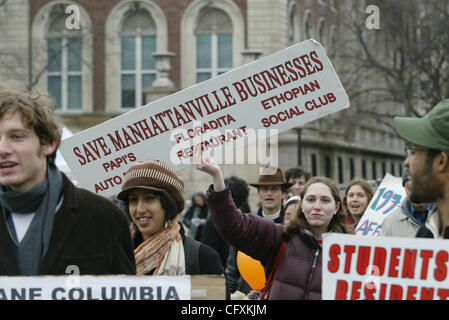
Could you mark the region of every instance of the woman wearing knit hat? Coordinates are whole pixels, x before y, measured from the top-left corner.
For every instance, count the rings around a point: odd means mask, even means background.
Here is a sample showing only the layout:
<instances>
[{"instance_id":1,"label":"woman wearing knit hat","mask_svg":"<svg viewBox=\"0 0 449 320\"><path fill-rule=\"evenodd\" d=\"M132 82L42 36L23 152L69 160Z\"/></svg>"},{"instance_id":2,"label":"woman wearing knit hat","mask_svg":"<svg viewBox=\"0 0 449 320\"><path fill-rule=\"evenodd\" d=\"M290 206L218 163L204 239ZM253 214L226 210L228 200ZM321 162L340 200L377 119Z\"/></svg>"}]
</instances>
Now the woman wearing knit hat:
<instances>
[{"instance_id":1,"label":"woman wearing knit hat","mask_svg":"<svg viewBox=\"0 0 449 320\"><path fill-rule=\"evenodd\" d=\"M197 274L222 274L223 270L219 256L214 250L186 236L181 224L177 220L177 216L184 208L184 183L174 170L162 161L150 159L146 161L135 164L128 169L121 191L117 197L124 202L133 224L134 233L133 237L135 252L137 275L174 275Z\"/></svg>"}]
</instances>

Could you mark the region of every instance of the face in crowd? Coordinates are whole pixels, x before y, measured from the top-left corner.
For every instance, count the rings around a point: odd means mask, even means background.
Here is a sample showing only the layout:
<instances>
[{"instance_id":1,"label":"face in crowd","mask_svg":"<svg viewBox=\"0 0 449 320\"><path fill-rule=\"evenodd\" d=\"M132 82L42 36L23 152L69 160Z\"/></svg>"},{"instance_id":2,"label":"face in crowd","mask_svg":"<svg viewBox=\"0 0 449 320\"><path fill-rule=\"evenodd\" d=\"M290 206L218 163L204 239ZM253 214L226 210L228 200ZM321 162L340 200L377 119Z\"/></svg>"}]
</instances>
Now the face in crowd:
<instances>
[{"instance_id":1,"label":"face in crowd","mask_svg":"<svg viewBox=\"0 0 449 320\"><path fill-rule=\"evenodd\" d=\"M410 201L412 186L411 180L409 180L405 182L404 187L407 197L413 206L418 210L422 211L427 207L428 203L415 203L411 201Z\"/></svg>"},{"instance_id":2,"label":"face in crowd","mask_svg":"<svg viewBox=\"0 0 449 320\"><path fill-rule=\"evenodd\" d=\"M293 202L289 202L285 208L285 213L284 217L285 225L291 224L292 223L298 219L298 210L300 205L298 200Z\"/></svg>"},{"instance_id":3,"label":"face in crowd","mask_svg":"<svg viewBox=\"0 0 449 320\"><path fill-rule=\"evenodd\" d=\"M198 206L203 207L205 203L203 197L199 196L195 196L194 199L195 204Z\"/></svg>"},{"instance_id":4,"label":"face in crowd","mask_svg":"<svg viewBox=\"0 0 449 320\"><path fill-rule=\"evenodd\" d=\"M302 191L303 190L306 183L306 178L303 174L303 176L294 178L289 178L288 182L291 183L292 183L292 185L289 190L290 190L293 196L299 196Z\"/></svg>"},{"instance_id":5,"label":"face in crowd","mask_svg":"<svg viewBox=\"0 0 449 320\"><path fill-rule=\"evenodd\" d=\"M283 197L283 193L281 185L268 185L266 186L260 186L258 189L258 197L262 207L263 211L268 214L273 214L280 210Z\"/></svg>"},{"instance_id":6,"label":"face in crowd","mask_svg":"<svg viewBox=\"0 0 449 320\"><path fill-rule=\"evenodd\" d=\"M164 227L166 216L161 200L160 195L150 190L146 189L134 188L129 191L128 200L128 209L133 222L141 233L144 241L156 233Z\"/></svg>"},{"instance_id":7,"label":"face in crowd","mask_svg":"<svg viewBox=\"0 0 449 320\"><path fill-rule=\"evenodd\" d=\"M301 207L305 218L312 230L317 231L320 233L327 232L330 223L332 219L337 213L340 207L340 202L336 202L329 186L321 182L317 182L308 185L308 186L304 193L301 203Z\"/></svg>"},{"instance_id":8,"label":"face in crowd","mask_svg":"<svg viewBox=\"0 0 449 320\"><path fill-rule=\"evenodd\" d=\"M346 202L347 208L349 212L353 217L360 218L364 213L370 201L369 196L363 187L357 184L355 184L349 188L347 194L346 198Z\"/></svg>"},{"instance_id":9,"label":"face in crowd","mask_svg":"<svg viewBox=\"0 0 449 320\"><path fill-rule=\"evenodd\" d=\"M20 111L11 111L5 113L0 119L0 184L10 187L13 191L25 192L29 190L35 185L45 180L46 176L47 156L53 153L56 148L56 143L41 145L39 138L33 128L28 128L24 123Z\"/></svg>"},{"instance_id":10,"label":"face in crowd","mask_svg":"<svg viewBox=\"0 0 449 320\"><path fill-rule=\"evenodd\" d=\"M442 152L420 147L419 146L411 145L407 153L407 157L404 164L409 170L411 184L409 200L413 203L429 203L444 197L444 181L434 172L433 168L436 164L434 163L437 161L436 156Z\"/></svg>"}]
</instances>

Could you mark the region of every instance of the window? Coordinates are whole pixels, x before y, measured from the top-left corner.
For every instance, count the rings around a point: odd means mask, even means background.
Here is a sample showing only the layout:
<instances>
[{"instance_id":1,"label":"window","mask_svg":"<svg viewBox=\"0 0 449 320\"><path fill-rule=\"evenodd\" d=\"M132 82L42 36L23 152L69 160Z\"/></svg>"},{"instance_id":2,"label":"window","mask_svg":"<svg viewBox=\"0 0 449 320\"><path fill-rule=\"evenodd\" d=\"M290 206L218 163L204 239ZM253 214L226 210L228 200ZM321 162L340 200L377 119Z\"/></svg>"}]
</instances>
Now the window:
<instances>
[{"instance_id":1,"label":"window","mask_svg":"<svg viewBox=\"0 0 449 320\"><path fill-rule=\"evenodd\" d=\"M349 161L350 169L350 180L354 179L355 175L355 168L354 159L352 158L350 158L350 163Z\"/></svg>"},{"instance_id":2,"label":"window","mask_svg":"<svg viewBox=\"0 0 449 320\"><path fill-rule=\"evenodd\" d=\"M312 176L317 176L317 164L316 155L314 154L312 154L311 157Z\"/></svg>"},{"instance_id":3,"label":"window","mask_svg":"<svg viewBox=\"0 0 449 320\"><path fill-rule=\"evenodd\" d=\"M403 174L403 167L401 163L399 163L398 166L399 176L402 176Z\"/></svg>"},{"instance_id":4,"label":"window","mask_svg":"<svg viewBox=\"0 0 449 320\"><path fill-rule=\"evenodd\" d=\"M74 110L82 110L82 85L83 81L82 70L82 40L80 30L67 30L65 26L66 17L57 5L54 10L50 13L51 21L48 31L47 36L47 89L49 93L55 100L58 109L63 111Z\"/></svg>"},{"instance_id":5,"label":"window","mask_svg":"<svg viewBox=\"0 0 449 320\"><path fill-rule=\"evenodd\" d=\"M325 175L326 177L331 178L331 161L330 157L326 155L324 158L325 162Z\"/></svg>"},{"instance_id":6,"label":"window","mask_svg":"<svg viewBox=\"0 0 449 320\"><path fill-rule=\"evenodd\" d=\"M232 23L228 15L223 11L219 9L205 7L201 12L195 32L196 44L196 83L204 81L221 74L231 69L233 65L233 42Z\"/></svg>"},{"instance_id":7,"label":"window","mask_svg":"<svg viewBox=\"0 0 449 320\"><path fill-rule=\"evenodd\" d=\"M344 171L343 165L343 161L341 157L338 157L338 183L342 184L344 182L343 169Z\"/></svg>"},{"instance_id":8,"label":"window","mask_svg":"<svg viewBox=\"0 0 449 320\"><path fill-rule=\"evenodd\" d=\"M324 19L322 18L321 17L318 23L318 28L317 26L318 33L317 35L320 42L321 43L323 44L324 40Z\"/></svg>"},{"instance_id":9,"label":"window","mask_svg":"<svg viewBox=\"0 0 449 320\"><path fill-rule=\"evenodd\" d=\"M292 44L296 43L300 41L300 24L299 17L297 12L297 8L295 3L292 3L289 10L289 19L288 38L289 44Z\"/></svg>"},{"instance_id":10,"label":"window","mask_svg":"<svg viewBox=\"0 0 449 320\"><path fill-rule=\"evenodd\" d=\"M391 171L391 173L394 177L395 175L395 166L393 162L392 162L390 167Z\"/></svg>"},{"instance_id":11,"label":"window","mask_svg":"<svg viewBox=\"0 0 449 320\"><path fill-rule=\"evenodd\" d=\"M156 77L155 60L152 53L156 51L156 26L150 14L145 9L133 9L125 20L122 26L120 40L121 64L121 73L120 77L121 85L121 108L131 108L146 104L146 99L143 90L151 86Z\"/></svg>"},{"instance_id":12,"label":"window","mask_svg":"<svg viewBox=\"0 0 449 320\"><path fill-rule=\"evenodd\" d=\"M373 159L372 164L372 179L375 180L377 179L377 168L376 163Z\"/></svg>"},{"instance_id":13,"label":"window","mask_svg":"<svg viewBox=\"0 0 449 320\"><path fill-rule=\"evenodd\" d=\"M385 176L387 172L386 171L386 164L384 160L382 163L382 177L386 177Z\"/></svg>"},{"instance_id":14,"label":"window","mask_svg":"<svg viewBox=\"0 0 449 320\"><path fill-rule=\"evenodd\" d=\"M311 14L309 10L307 13L306 11L304 22L304 39L307 40L312 38L312 29Z\"/></svg>"},{"instance_id":15,"label":"window","mask_svg":"<svg viewBox=\"0 0 449 320\"><path fill-rule=\"evenodd\" d=\"M364 160L362 160L362 175L363 179L367 179L367 174L366 165L366 161Z\"/></svg>"}]
</instances>

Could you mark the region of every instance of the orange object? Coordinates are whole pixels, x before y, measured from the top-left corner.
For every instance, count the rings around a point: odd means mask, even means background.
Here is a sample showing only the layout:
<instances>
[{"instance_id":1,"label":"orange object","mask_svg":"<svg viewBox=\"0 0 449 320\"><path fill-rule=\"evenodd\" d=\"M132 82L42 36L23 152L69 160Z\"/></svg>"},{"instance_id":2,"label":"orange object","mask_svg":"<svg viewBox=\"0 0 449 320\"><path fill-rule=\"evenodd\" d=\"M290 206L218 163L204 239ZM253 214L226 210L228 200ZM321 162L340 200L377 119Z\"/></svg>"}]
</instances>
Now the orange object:
<instances>
[{"instance_id":1,"label":"orange object","mask_svg":"<svg viewBox=\"0 0 449 320\"><path fill-rule=\"evenodd\" d=\"M250 285L253 290L260 290L264 288L266 279L265 276L265 272L263 267L259 261L254 259L240 251L239 251L237 255L237 265L240 272L245 281Z\"/></svg>"}]
</instances>

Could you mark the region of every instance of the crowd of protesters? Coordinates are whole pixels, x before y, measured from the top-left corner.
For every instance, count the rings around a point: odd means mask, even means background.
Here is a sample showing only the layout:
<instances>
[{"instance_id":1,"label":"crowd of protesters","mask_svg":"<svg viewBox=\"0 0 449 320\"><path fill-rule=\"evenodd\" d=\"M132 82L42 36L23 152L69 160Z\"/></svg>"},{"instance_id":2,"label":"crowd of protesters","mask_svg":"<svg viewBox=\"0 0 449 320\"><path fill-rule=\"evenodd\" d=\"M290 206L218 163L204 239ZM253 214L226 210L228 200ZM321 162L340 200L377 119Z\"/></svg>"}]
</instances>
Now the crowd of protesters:
<instances>
[{"instance_id":1,"label":"crowd of protesters","mask_svg":"<svg viewBox=\"0 0 449 320\"><path fill-rule=\"evenodd\" d=\"M197 149L195 154L197 170L207 173L212 180L209 188L193 194L190 208L185 209L185 187L182 179L171 166L157 159L142 159L128 169L118 198L122 201L125 213L111 201L76 186L54 165L55 155L61 140L60 122L52 110L52 102L47 96L0 86L0 275L65 275L67 265L77 265L82 275L128 274L147 275L226 274L227 298L237 291L247 295L254 294L239 272L236 259L239 250L262 262L267 280L263 295L267 299L321 299L322 234L328 232L352 234L375 193L369 183L361 178L349 182L342 198L335 182L329 178L314 176L300 168L290 168L284 173L280 168L266 167L256 181L248 183L239 177L224 177L220 168L211 157ZM422 118L395 117L394 122L395 131L406 141L407 149L403 182L407 196L401 205L384 220L382 236L449 238L449 100L443 100ZM249 185L255 188L260 206L252 212L248 206Z\"/></svg>"}]
</instances>

